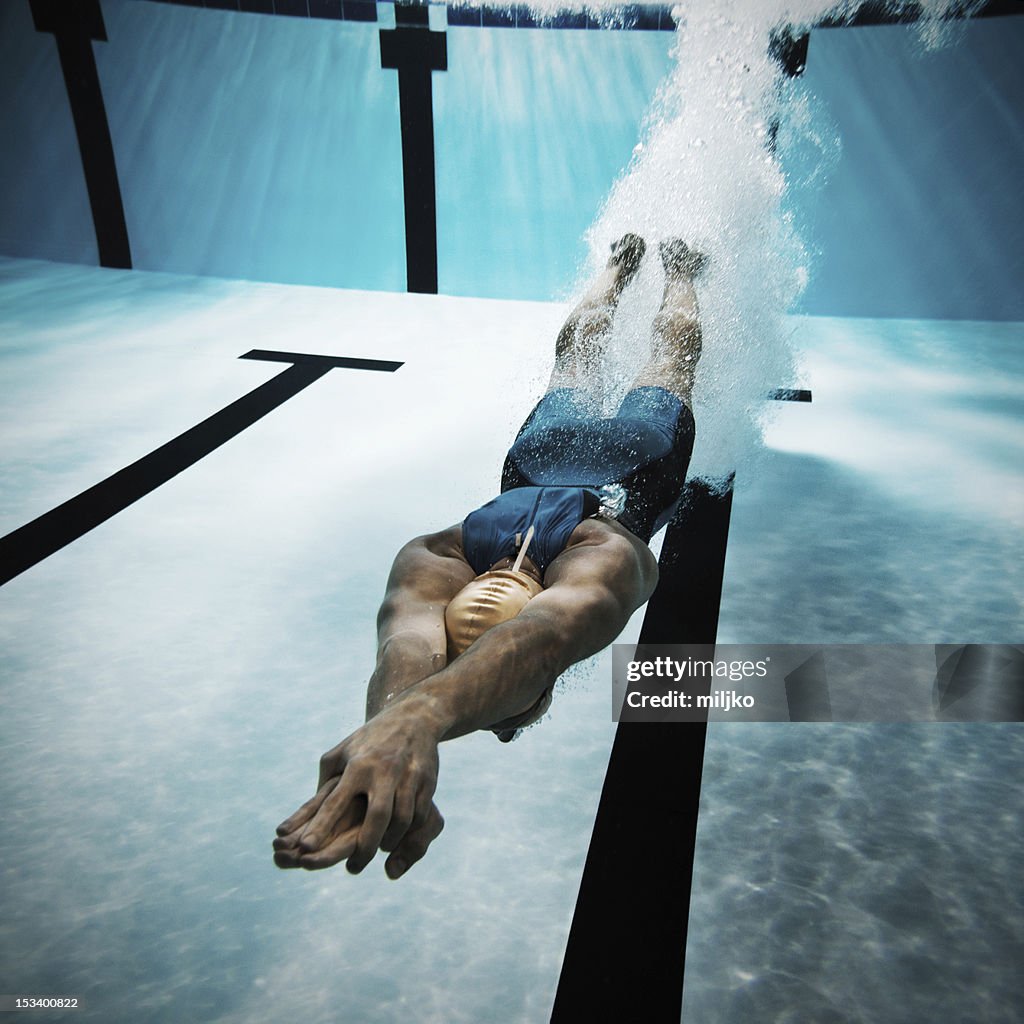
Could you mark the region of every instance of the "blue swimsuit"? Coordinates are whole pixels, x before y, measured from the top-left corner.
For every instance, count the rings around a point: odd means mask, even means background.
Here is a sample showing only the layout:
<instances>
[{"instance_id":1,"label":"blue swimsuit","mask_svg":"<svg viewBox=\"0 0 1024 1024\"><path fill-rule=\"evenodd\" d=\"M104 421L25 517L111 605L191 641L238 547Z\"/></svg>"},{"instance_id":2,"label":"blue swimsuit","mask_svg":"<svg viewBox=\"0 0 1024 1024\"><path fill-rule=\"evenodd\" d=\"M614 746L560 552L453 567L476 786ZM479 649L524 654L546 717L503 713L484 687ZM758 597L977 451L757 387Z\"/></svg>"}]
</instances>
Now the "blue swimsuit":
<instances>
[{"instance_id":1,"label":"blue swimsuit","mask_svg":"<svg viewBox=\"0 0 1024 1024\"><path fill-rule=\"evenodd\" d=\"M600 506L600 499L594 491L582 487L526 486L506 491L466 517L463 523L463 546L466 558L477 574L483 573L501 559L515 556L530 525L534 525L535 532L527 553L543 574L549 564L564 548L572 532L582 520L595 514Z\"/></svg>"},{"instance_id":2,"label":"blue swimsuit","mask_svg":"<svg viewBox=\"0 0 1024 1024\"><path fill-rule=\"evenodd\" d=\"M530 525L536 530L526 553L543 573L565 547L574 529L585 519L597 514L613 483L624 501L614 518L645 542L672 516L681 496L694 438L694 420L687 405L663 388L641 387L628 393L615 417L608 419L591 417L574 389L557 389L544 396L524 424L506 458L502 474L502 494L467 516L462 525L463 548L467 560L479 576L501 559L515 557ZM535 719L551 697L549 689L525 712L490 727L502 742L510 741L521 726Z\"/></svg>"},{"instance_id":3,"label":"blue swimsuit","mask_svg":"<svg viewBox=\"0 0 1024 1024\"><path fill-rule=\"evenodd\" d=\"M504 557L514 557L518 550L517 535L522 538L531 524L536 528L528 553L542 573L564 548L573 530L582 520L596 514L601 506L601 488L616 483L625 495L624 506L614 518L646 543L672 517L682 492L694 440L694 420L689 408L676 396L661 387L640 387L628 392L615 417L601 419L590 414L576 389L559 388L544 396L528 418L507 455L502 474L502 494L468 516L463 522L463 545L467 560L479 575Z\"/></svg>"}]
</instances>

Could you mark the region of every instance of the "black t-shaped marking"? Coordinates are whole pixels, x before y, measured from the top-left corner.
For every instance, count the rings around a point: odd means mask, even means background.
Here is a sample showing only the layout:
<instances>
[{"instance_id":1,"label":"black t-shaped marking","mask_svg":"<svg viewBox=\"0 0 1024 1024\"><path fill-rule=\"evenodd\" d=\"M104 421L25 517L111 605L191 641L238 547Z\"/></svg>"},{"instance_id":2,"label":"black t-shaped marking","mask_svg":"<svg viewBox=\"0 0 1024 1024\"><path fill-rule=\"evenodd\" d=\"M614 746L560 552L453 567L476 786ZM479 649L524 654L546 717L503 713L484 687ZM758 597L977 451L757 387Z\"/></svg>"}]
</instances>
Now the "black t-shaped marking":
<instances>
[{"instance_id":1,"label":"black t-shaped marking","mask_svg":"<svg viewBox=\"0 0 1024 1024\"><path fill-rule=\"evenodd\" d=\"M64 503L0 539L0 586L75 540L197 462L334 368L344 368L393 372L402 366L402 362L257 350L252 350L240 358L292 363L291 367L149 454Z\"/></svg>"},{"instance_id":2,"label":"black t-shaped marking","mask_svg":"<svg viewBox=\"0 0 1024 1024\"><path fill-rule=\"evenodd\" d=\"M691 887L707 721L643 723L630 721L624 707L613 744L565 953L551 1020L555 1024L583 1019L638 1019L664 1021L680 1020ZM639 644L688 643L706 645L706 657L714 658L733 492L732 476L718 489L699 479L689 481L662 544L659 585L646 608ZM636 837L649 834L652 824L675 860L670 871L623 869L635 856ZM777 387L764 396L769 400L811 402L810 390ZM617 943L617 935L642 936L644 941Z\"/></svg>"},{"instance_id":3,"label":"black t-shaped marking","mask_svg":"<svg viewBox=\"0 0 1024 1024\"><path fill-rule=\"evenodd\" d=\"M92 46L92 40L107 41L99 0L29 0L36 30L54 35L76 132L96 235L100 265L111 268L130 269L132 265L129 241L110 132Z\"/></svg>"},{"instance_id":4,"label":"black t-shaped marking","mask_svg":"<svg viewBox=\"0 0 1024 1024\"><path fill-rule=\"evenodd\" d=\"M436 226L435 170L432 101L432 71L448 69L445 33L429 31L428 7L424 6L395 3L396 29L379 32L382 68L398 70L399 98L402 143L407 263L407 287L410 292L436 293L438 288Z\"/></svg>"}]
</instances>

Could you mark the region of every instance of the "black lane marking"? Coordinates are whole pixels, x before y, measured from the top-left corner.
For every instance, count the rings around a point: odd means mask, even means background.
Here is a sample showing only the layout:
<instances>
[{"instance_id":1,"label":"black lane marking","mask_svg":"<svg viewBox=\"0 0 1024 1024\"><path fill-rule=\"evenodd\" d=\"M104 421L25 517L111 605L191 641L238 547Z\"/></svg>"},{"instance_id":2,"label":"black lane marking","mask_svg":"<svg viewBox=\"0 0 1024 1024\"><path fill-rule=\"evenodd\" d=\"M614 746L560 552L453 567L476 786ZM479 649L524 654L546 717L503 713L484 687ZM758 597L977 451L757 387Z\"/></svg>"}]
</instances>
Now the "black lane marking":
<instances>
[{"instance_id":1,"label":"black lane marking","mask_svg":"<svg viewBox=\"0 0 1024 1024\"><path fill-rule=\"evenodd\" d=\"M942 721L1024 722L1024 649L1021 645L969 644L957 646L936 645L935 651L937 671L933 687L933 696L936 718Z\"/></svg>"},{"instance_id":2,"label":"black lane marking","mask_svg":"<svg viewBox=\"0 0 1024 1024\"><path fill-rule=\"evenodd\" d=\"M334 368L360 369L373 371L394 372L404 364L400 362L352 357L341 357L257 349L247 352L238 358L244 359L292 363L291 364L322 367L325 371Z\"/></svg>"},{"instance_id":3,"label":"black lane marking","mask_svg":"<svg viewBox=\"0 0 1024 1024\"><path fill-rule=\"evenodd\" d=\"M573 1022L578 1019L680 1021L687 932L707 723L632 723L624 707L616 732L564 957L551 1020ZM708 645L704 657L713 658L721 599L733 492L732 476L718 489L699 479L687 483L682 503L667 531L659 563L659 583L645 614L638 645L689 643ZM812 402L810 390L778 388L766 395L771 400ZM657 859L661 850L671 850L676 862L668 867Z\"/></svg>"},{"instance_id":4,"label":"black lane marking","mask_svg":"<svg viewBox=\"0 0 1024 1024\"><path fill-rule=\"evenodd\" d=\"M706 723L639 723L620 720L611 753L557 989L551 1021L604 1020L679 1021L694 853L706 731ZM732 499L732 481L720 492L699 480L688 483L680 509L668 528L660 561L660 581L646 611L639 643L706 643L710 656L716 636ZM673 862L666 865L662 856L670 850Z\"/></svg>"},{"instance_id":5,"label":"black lane marking","mask_svg":"<svg viewBox=\"0 0 1024 1024\"><path fill-rule=\"evenodd\" d=\"M254 349L240 358L293 362L292 366L146 456L0 539L0 587L4 584L104 522L206 456L334 368L348 368L393 372L401 366L401 362L269 352Z\"/></svg>"},{"instance_id":6,"label":"black lane marking","mask_svg":"<svg viewBox=\"0 0 1024 1024\"><path fill-rule=\"evenodd\" d=\"M75 127L96 235L100 265L107 268L130 269L132 265L130 247L112 142L91 40L107 41L99 0L29 0L36 30L54 35Z\"/></svg>"},{"instance_id":7,"label":"black lane marking","mask_svg":"<svg viewBox=\"0 0 1024 1024\"><path fill-rule=\"evenodd\" d=\"M808 403L812 402L812 391L804 389L775 389L767 395L769 400L788 401L792 401Z\"/></svg>"},{"instance_id":8,"label":"black lane marking","mask_svg":"<svg viewBox=\"0 0 1024 1024\"><path fill-rule=\"evenodd\" d=\"M786 676L784 682L790 722L832 722L833 718L824 652L818 651Z\"/></svg>"},{"instance_id":9,"label":"black lane marking","mask_svg":"<svg viewBox=\"0 0 1024 1024\"><path fill-rule=\"evenodd\" d=\"M427 7L395 4L396 30L380 30L381 67L398 70L403 166L407 273L408 292L435 294L438 288L434 138L432 104L432 71L448 69L445 33L429 31Z\"/></svg>"}]
</instances>

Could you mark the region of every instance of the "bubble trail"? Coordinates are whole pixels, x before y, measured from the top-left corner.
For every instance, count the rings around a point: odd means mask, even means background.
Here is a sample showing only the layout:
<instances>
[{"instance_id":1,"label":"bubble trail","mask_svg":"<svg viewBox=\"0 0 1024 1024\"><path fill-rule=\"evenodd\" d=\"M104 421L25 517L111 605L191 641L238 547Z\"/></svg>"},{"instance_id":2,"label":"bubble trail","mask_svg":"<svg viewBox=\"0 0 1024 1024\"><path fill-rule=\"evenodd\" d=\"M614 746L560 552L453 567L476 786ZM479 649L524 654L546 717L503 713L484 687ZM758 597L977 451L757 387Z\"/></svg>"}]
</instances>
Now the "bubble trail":
<instances>
[{"instance_id":1,"label":"bubble trail","mask_svg":"<svg viewBox=\"0 0 1024 1024\"><path fill-rule=\"evenodd\" d=\"M794 192L819 186L840 151L835 129L819 113L800 80L788 78L769 50L773 33L787 26L795 35L824 18L852 18L860 4L797 0L740 0L725 6L718 0L691 0L672 9L678 24L672 52L674 67L654 97L631 161L613 187L587 236L589 258L580 282L605 265L610 241L631 230L646 238L649 252L639 275L623 295L606 356L605 412L612 412L647 357L650 346L650 325L662 297L663 276L656 248L659 240L678 236L709 256L709 270L697 284L704 341L693 398L698 429L691 474L722 481L732 472L753 470L762 451L762 431L775 406L764 398L774 390L800 385L791 335L795 327L787 317L810 278L811 260L791 213ZM935 45L944 16L971 12L955 0L925 2L919 35L926 45ZM615 6L589 5L587 9L614 21ZM799 152L800 175L787 168L787 152Z\"/></svg>"}]
</instances>

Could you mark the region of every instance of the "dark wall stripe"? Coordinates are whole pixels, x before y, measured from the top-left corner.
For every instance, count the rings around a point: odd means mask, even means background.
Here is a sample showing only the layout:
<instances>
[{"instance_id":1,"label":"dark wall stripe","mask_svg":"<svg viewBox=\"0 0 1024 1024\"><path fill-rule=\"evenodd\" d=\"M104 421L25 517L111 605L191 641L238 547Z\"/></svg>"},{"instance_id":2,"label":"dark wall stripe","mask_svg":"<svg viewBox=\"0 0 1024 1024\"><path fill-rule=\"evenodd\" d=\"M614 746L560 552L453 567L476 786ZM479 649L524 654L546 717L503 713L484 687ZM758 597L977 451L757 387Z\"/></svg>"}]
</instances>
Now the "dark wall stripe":
<instances>
[{"instance_id":1,"label":"dark wall stripe","mask_svg":"<svg viewBox=\"0 0 1024 1024\"><path fill-rule=\"evenodd\" d=\"M289 368L158 449L66 502L0 539L0 586L104 522L204 457L336 367L349 367L393 372L403 364L397 362L299 355L289 360L288 353L271 353L254 350L241 358L284 360L295 362Z\"/></svg>"},{"instance_id":2,"label":"dark wall stripe","mask_svg":"<svg viewBox=\"0 0 1024 1024\"><path fill-rule=\"evenodd\" d=\"M411 292L436 294L438 287L434 142L431 75L433 71L448 69L445 33L429 31L427 7L410 5L395 5L397 29L380 31L381 64L383 68L398 70L403 166L407 270L407 288Z\"/></svg>"},{"instance_id":3,"label":"dark wall stripe","mask_svg":"<svg viewBox=\"0 0 1024 1024\"><path fill-rule=\"evenodd\" d=\"M617 728L577 901L551 1019L560 1023L586 1020L671 1022L680 1020L686 938L706 728L706 723L621 723ZM646 610L640 644L696 643L713 645L716 636L732 498L732 481L720 492L700 480L688 483L682 505L667 532L661 556L659 584Z\"/></svg>"},{"instance_id":4,"label":"dark wall stripe","mask_svg":"<svg viewBox=\"0 0 1024 1024\"><path fill-rule=\"evenodd\" d=\"M593 30L674 31L676 26L671 14L672 6L657 4L624 4L600 18L569 7L539 16L526 4L470 6L466 4L446 4L448 26ZM339 0L147 0L153 2L222 9L237 9L248 12L337 20L377 21L376 3L363 0L344 0L339 4ZM868 0L849 21L835 15L825 19L812 27L844 27L915 22L923 15L920 4L895 5L887 0ZM1019 0L991 0L970 16L985 17L1024 14L1024 4ZM952 19L965 17L963 9L953 12Z\"/></svg>"},{"instance_id":5,"label":"dark wall stripe","mask_svg":"<svg viewBox=\"0 0 1024 1024\"><path fill-rule=\"evenodd\" d=\"M92 40L107 41L99 0L30 0L36 31L54 34L75 127L92 214L97 241L100 264L104 267L130 269L132 264L130 248L112 143L92 47Z\"/></svg>"},{"instance_id":6,"label":"dark wall stripe","mask_svg":"<svg viewBox=\"0 0 1024 1024\"><path fill-rule=\"evenodd\" d=\"M887 24L906 24L915 22L923 18L924 10L921 3L894 4L889 0L869 0L857 8L850 17L845 18L838 14L827 16L817 23L815 27L829 28L840 27L852 27ZM968 14L965 3L961 3L947 18L954 20L970 17L988 17L1024 14L1024 4L1019 0L990 0L978 9Z\"/></svg>"},{"instance_id":7,"label":"dark wall stripe","mask_svg":"<svg viewBox=\"0 0 1024 1024\"><path fill-rule=\"evenodd\" d=\"M770 37L769 46L769 53L780 65L787 76L792 77L797 77L805 70L808 56L810 33L806 32L795 36L790 28L786 27L773 31Z\"/></svg>"}]
</instances>

